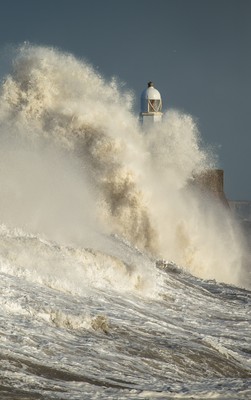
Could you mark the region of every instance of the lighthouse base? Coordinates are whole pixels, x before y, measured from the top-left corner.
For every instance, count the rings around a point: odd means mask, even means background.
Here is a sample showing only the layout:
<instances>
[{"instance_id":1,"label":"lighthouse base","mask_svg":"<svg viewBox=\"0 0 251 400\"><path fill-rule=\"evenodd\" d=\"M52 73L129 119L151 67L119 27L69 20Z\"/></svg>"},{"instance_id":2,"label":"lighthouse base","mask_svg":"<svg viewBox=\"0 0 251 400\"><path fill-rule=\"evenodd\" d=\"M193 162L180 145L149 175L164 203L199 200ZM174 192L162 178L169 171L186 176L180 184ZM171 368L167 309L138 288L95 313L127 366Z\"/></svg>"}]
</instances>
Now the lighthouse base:
<instances>
[{"instance_id":1,"label":"lighthouse base","mask_svg":"<svg viewBox=\"0 0 251 400\"><path fill-rule=\"evenodd\" d=\"M144 128L150 127L155 123L161 122L162 120L162 113L160 112L156 113L140 113L140 121Z\"/></svg>"}]
</instances>

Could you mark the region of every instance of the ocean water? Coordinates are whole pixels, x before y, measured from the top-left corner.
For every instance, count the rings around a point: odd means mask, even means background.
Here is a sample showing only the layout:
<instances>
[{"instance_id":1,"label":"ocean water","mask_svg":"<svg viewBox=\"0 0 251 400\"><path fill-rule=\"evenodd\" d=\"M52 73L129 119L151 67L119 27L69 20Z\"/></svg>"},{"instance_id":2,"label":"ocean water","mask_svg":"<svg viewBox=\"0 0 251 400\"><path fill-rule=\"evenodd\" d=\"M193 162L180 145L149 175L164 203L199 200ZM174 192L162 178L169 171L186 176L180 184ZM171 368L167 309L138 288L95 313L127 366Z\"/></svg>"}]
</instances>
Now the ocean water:
<instances>
[{"instance_id":1,"label":"ocean water","mask_svg":"<svg viewBox=\"0 0 251 400\"><path fill-rule=\"evenodd\" d=\"M196 398L251 399L251 299L250 252L248 243L237 220L219 201L199 191L193 183L194 174L217 165L216 156L204 144L192 117L176 110L166 110L162 124L144 133L133 112L134 96L114 79L108 82L84 61L50 48L33 46L27 43L4 53L5 65L0 94L0 245L1 302L0 323L0 399L153 399Z\"/></svg>"}]
</instances>

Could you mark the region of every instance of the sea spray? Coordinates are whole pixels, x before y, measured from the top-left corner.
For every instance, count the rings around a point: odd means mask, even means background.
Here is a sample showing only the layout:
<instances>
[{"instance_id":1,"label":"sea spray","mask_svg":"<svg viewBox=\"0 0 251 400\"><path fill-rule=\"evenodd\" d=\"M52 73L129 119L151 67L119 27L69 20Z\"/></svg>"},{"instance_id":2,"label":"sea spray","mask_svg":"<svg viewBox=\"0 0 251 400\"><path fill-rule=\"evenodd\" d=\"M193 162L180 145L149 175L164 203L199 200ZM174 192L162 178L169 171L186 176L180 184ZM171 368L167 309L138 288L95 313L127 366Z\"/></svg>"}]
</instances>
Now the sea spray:
<instances>
[{"instance_id":1,"label":"sea spray","mask_svg":"<svg viewBox=\"0 0 251 400\"><path fill-rule=\"evenodd\" d=\"M26 46L21 48L14 65L13 75L7 77L3 85L2 102L5 113L6 129L15 130L27 139L28 135L32 143L39 137L46 141L53 142L60 148L66 149L77 154L82 161L82 168L88 171L88 177L91 183L99 193L98 200L100 213L120 234L124 235L137 244L153 251L153 230L146 210L142 201L142 195L136 181L135 172L122 161L125 152L126 142L138 134L136 120L129 111L128 95L121 96L114 84L108 85L87 66L76 61L72 56L59 54L53 50ZM8 123L11 118L12 128Z\"/></svg>"},{"instance_id":2,"label":"sea spray","mask_svg":"<svg viewBox=\"0 0 251 400\"><path fill-rule=\"evenodd\" d=\"M212 278L230 283L240 283L242 264L241 260L245 250L243 243L243 235L241 230L230 211L223 203L208 191L200 191L194 182L195 173L200 174L216 165L216 156L210 152L206 152L201 149L201 138L197 127L192 117L173 110L166 112L163 124L157 124L147 134L145 139L149 148L151 148L151 168L149 168L148 181L152 188L151 197L151 211L155 222L158 227L159 239L159 249L163 256L189 268L194 274L204 278Z\"/></svg>"},{"instance_id":3,"label":"sea spray","mask_svg":"<svg viewBox=\"0 0 251 400\"><path fill-rule=\"evenodd\" d=\"M0 201L2 222L20 225L37 232L41 231L56 239L82 241L83 247L91 227L109 233L117 233L126 238L136 246L156 256L170 259L188 268L194 273L205 278L212 278L239 284L240 259L243 249L239 239L239 232L229 212L211 200L205 199L189 185L194 173L212 167L213 163L207 153L201 148L198 130L192 118L174 110L166 113L162 124L145 134L132 112L132 95L122 91L114 80L107 82L87 64L51 48L38 47L27 44L17 49L9 75L5 76L1 89L0 110L1 139L4 144L1 159L1 171L8 179L2 178ZM19 149L13 153L13 146ZM78 200L72 203L72 197Z\"/></svg>"}]
</instances>

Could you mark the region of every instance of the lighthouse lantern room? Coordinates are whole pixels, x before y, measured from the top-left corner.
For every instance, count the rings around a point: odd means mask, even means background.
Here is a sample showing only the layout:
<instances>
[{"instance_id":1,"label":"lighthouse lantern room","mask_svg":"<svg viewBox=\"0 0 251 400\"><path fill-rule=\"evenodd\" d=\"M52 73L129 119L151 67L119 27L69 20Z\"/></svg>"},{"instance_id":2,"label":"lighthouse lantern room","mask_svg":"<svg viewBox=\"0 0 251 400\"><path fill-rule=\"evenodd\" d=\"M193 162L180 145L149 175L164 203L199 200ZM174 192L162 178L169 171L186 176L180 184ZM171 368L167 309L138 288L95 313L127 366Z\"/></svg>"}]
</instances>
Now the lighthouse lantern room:
<instances>
[{"instance_id":1,"label":"lighthouse lantern room","mask_svg":"<svg viewBox=\"0 0 251 400\"><path fill-rule=\"evenodd\" d=\"M161 96L158 90L154 88L153 83L149 82L147 88L142 92L141 99L141 105L140 120L143 126L148 126L156 122L161 122L162 120L162 101Z\"/></svg>"}]
</instances>

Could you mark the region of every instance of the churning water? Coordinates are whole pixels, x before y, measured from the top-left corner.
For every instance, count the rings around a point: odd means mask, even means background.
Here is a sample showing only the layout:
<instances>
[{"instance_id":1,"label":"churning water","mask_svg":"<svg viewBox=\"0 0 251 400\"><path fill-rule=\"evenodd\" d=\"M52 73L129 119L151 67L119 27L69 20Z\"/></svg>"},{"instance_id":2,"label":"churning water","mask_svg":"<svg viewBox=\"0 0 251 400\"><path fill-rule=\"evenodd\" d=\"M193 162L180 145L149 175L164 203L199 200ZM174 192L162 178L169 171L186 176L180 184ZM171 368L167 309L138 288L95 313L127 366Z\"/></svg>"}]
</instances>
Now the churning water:
<instances>
[{"instance_id":1,"label":"churning water","mask_svg":"<svg viewBox=\"0 0 251 400\"><path fill-rule=\"evenodd\" d=\"M192 183L193 174L214 166L213 156L202 147L199 133L193 118L171 109L165 113L163 123L144 133L132 111L134 97L114 80L107 82L88 65L56 50L26 45L12 51L7 73L2 78L0 97L0 201L1 346L1 368L0 395L4 399L134 399L210 398L243 399L251 396L250 271L248 249L241 230L231 213L215 200L202 194Z\"/></svg>"}]
</instances>

